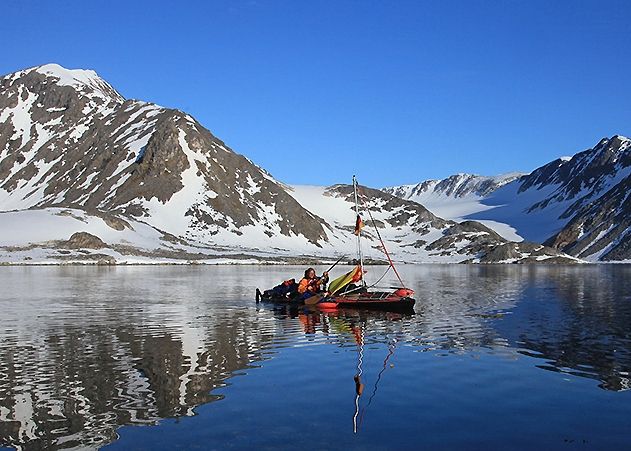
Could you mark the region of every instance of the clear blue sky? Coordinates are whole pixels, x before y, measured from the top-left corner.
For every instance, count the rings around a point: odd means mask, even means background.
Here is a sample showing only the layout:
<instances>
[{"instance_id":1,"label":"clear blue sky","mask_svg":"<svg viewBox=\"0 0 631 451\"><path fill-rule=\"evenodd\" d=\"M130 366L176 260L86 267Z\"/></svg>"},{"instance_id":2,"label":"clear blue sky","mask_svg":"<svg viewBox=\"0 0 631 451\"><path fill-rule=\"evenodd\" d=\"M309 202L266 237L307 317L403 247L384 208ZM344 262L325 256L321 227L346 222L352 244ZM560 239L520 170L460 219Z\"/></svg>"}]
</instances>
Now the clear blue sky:
<instances>
[{"instance_id":1,"label":"clear blue sky","mask_svg":"<svg viewBox=\"0 0 631 451\"><path fill-rule=\"evenodd\" d=\"M493 174L517 170L528 171L557 157L592 147L600 138L616 134L631 135L631 1L510 1L421 1L300 1L215 1L203 2L141 1L39 1L3 0L0 22L1 47L0 74L53 61L69 68L93 68L124 95L187 111L239 153L250 158L287 183L329 184L348 181L355 172L362 183L376 187L442 177L458 172Z\"/></svg>"}]
</instances>

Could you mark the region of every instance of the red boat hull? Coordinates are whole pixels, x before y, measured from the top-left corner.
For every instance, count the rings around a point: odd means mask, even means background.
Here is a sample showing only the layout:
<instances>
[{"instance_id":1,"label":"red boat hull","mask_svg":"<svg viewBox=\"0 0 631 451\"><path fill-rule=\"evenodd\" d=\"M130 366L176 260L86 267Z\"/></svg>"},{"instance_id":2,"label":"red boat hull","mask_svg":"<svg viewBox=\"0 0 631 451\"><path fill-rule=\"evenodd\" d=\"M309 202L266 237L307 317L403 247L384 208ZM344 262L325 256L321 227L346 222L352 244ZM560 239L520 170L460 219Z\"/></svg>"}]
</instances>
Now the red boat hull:
<instances>
[{"instance_id":1,"label":"red boat hull","mask_svg":"<svg viewBox=\"0 0 631 451\"><path fill-rule=\"evenodd\" d=\"M328 309L335 308L335 304L339 308L350 308L373 309L393 311L413 311L415 300L411 297L412 291L407 289L403 297L396 292L370 292L337 296L326 298L320 303L315 305L324 309Z\"/></svg>"}]
</instances>

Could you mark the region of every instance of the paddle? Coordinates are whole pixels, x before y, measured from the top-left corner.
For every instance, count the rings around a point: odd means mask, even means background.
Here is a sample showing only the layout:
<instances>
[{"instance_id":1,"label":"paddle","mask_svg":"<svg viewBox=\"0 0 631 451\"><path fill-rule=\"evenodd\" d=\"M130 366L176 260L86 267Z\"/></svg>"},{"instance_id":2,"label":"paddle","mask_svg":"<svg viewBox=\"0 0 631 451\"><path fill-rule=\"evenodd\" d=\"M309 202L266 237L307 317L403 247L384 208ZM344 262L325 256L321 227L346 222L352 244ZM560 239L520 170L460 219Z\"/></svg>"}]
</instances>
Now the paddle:
<instances>
[{"instance_id":1,"label":"paddle","mask_svg":"<svg viewBox=\"0 0 631 451\"><path fill-rule=\"evenodd\" d=\"M340 261L346 257L347 256L343 255L326 271L327 273L331 271Z\"/></svg>"},{"instance_id":2,"label":"paddle","mask_svg":"<svg viewBox=\"0 0 631 451\"><path fill-rule=\"evenodd\" d=\"M304 300L305 305L314 305L318 303L324 298L326 297L326 293L319 293L308 298Z\"/></svg>"}]
</instances>

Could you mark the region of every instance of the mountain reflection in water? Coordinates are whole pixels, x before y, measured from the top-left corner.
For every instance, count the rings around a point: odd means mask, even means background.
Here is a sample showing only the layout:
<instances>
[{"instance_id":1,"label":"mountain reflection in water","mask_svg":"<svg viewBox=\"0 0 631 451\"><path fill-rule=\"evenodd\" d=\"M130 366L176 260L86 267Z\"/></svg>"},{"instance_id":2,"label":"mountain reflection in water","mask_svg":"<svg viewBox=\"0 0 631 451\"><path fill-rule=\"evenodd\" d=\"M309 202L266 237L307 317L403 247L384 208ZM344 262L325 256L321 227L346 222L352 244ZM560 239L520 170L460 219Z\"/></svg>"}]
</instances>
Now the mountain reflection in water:
<instances>
[{"instance_id":1,"label":"mountain reflection in water","mask_svg":"<svg viewBox=\"0 0 631 451\"><path fill-rule=\"evenodd\" d=\"M254 304L252 295L255 287L267 287L304 268L256 267L0 268L2 324L0 328L0 445L34 449L98 447L117 441L120 426L155 424L161 419L195 415L194 408L221 399L231 377L242 374L256 379L258 367L283 356L282 350L291 348L340 349L347 364L348 393L357 403L348 415L348 430L353 426L361 436L364 418L385 415L370 405L378 404L380 383L391 391L397 379L388 373L399 352L472 355L484 351L501 357L532 359L531 366L598 380L600 387L613 392L630 389L631 351L631 267L621 266L553 267L427 265L401 267L403 277L417 293L416 315L359 311L322 312ZM398 371L419 372L427 370L421 353ZM361 397L351 380L360 374ZM457 368L446 368L441 377L450 377ZM340 408L349 406L349 398L339 399Z\"/></svg>"}]
</instances>

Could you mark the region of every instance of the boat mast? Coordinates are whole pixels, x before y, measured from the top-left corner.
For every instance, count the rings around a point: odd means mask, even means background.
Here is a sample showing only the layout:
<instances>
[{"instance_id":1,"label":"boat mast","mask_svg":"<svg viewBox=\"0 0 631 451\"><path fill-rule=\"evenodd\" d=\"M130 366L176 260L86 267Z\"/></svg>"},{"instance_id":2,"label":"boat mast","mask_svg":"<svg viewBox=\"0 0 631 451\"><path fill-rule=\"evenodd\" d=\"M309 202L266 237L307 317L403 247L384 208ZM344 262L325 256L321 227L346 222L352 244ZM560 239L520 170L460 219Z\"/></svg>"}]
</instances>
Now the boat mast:
<instances>
[{"instance_id":1,"label":"boat mast","mask_svg":"<svg viewBox=\"0 0 631 451\"><path fill-rule=\"evenodd\" d=\"M357 250L360 263L360 267L362 278L361 280L364 287L366 284L364 280L364 271L363 256L361 246L361 227L357 235ZM353 185L355 205L356 219L359 218L358 195L357 192L357 183L355 175L353 175Z\"/></svg>"}]
</instances>

